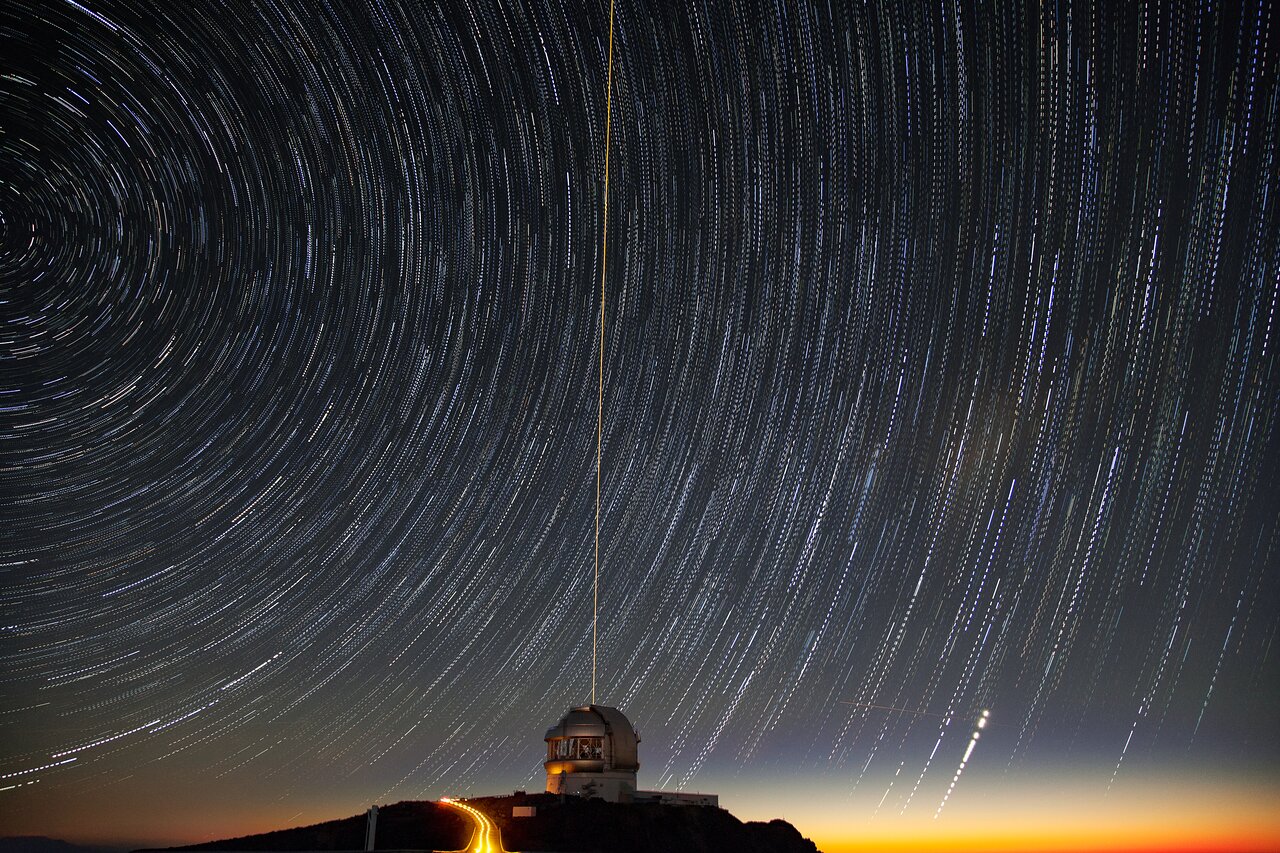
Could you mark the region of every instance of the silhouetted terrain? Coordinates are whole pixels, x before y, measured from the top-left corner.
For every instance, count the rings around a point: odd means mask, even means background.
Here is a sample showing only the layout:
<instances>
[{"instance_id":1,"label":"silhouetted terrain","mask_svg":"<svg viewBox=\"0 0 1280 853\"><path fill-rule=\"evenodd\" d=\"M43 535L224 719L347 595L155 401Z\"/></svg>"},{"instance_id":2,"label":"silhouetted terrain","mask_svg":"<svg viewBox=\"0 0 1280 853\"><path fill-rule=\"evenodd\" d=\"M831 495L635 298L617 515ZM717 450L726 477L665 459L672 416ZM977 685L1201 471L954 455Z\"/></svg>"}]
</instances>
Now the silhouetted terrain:
<instances>
[{"instance_id":1,"label":"silhouetted terrain","mask_svg":"<svg viewBox=\"0 0 1280 853\"><path fill-rule=\"evenodd\" d=\"M816 846L785 821L742 822L722 808L650 804L621 804L538 793L474 799L467 802L488 814L501 829L504 848L515 851L558 851L568 853L818 853ZM451 808L432 802L404 802L380 808L377 829L377 850L458 850L466 845L473 829L470 819ZM362 850L366 817L360 815L310 826L172 849L192 851L245 851ZM513 806L535 806L538 812L532 817L512 818Z\"/></svg>"},{"instance_id":2,"label":"silhouetted terrain","mask_svg":"<svg viewBox=\"0 0 1280 853\"><path fill-rule=\"evenodd\" d=\"M462 848L470 837L473 825L470 818L454 809L430 801L420 802L406 802L380 807L377 828L377 849L416 850L456 850ZM306 826L170 849L196 851L285 851L364 850L366 817L361 814L352 817Z\"/></svg>"},{"instance_id":3,"label":"silhouetted terrain","mask_svg":"<svg viewBox=\"0 0 1280 853\"><path fill-rule=\"evenodd\" d=\"M12 836L0 838L0 853L123 853L121 849L108 847L79 845L64 841L43 836Z\"/></svg>"},{"instance_id":4,"label":"silhouetted terrain","mask_svg":"<svg viewBox=\"0 0 1280 853\"><path fill-rule=\"evenodd\" d=\"M501 829L505 849L517 851L553 850L568 853L716 853L818 853L815 845L784 820L744 823L722 808L650 804L620 804L568 796L562 804L555 795L540 794L471 799L467 802L487 813ZM513 805L535 805L538 814L527 818L511 818Z\"/></svg>"}]
</instances>

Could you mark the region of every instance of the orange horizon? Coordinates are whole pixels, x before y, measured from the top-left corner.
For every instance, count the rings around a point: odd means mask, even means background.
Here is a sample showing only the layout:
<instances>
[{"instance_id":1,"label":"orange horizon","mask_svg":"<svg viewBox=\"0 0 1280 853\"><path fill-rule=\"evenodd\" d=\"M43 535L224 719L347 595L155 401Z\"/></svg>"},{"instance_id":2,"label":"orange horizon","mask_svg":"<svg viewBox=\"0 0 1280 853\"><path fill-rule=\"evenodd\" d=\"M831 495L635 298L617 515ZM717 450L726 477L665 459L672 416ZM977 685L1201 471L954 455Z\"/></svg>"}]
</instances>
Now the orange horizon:
<instances>
[{"instance_id":1,"label":"orange horizon","mask_svg":"<svg viewBox=\"0 0 1280 853\"><path fill-rule=\"evenodd\" d=\"M976 837L962 835L921 838L888 838L884 836L849 838L833 838L809 836L822 853L1018 853L1022 851L1029 853L1272 853L1280 849L1280 834L1262 835L1234 835L1224 833L1215 837L1180 841L1162 840L1144 840L1057 838L1005 836Z\"/></svg>"},{"instance_id":2,"label":"orange horizon","mask_svg":"<svg viewBox=\"0 0 1280 853\"><path fill-rule=\"evenodd\" d=\"M854 788L818 778L778 778L749 782L709 778L704 781L721 792L720 804L742 821L784 819L826 853L1137 853L1263 853L1280 850L1280 781L1267 774L1198 772L1142 772L1106 785L1096 774L1072 767L1029 776L974 780L935 817L935 804L920 802L910 808L894 786ZM75 796L75 806L29 792L10 802L0 835L46 835L76 843L130 848L193 844L342 819L361 813L377 794L330 791L304 803L292 798L259 799L247 808L237 788L207 789L198 801L180 800L138 780ZM385 801L439 799L440 795L424 792L389 798Z\"/></svg>"},{"instance_id":3,"label":"orange horizon","mask_svg":"<svg viewBox=\"0 0 1280 853\"><path fill-rule=\"evenodd\" d=\"M1256 813L1241 826L1228 819L1217 825L1202 825L1192 830L1172 815L1165 827L1152 826L1149 815L1129 826L1079 826L1072 828L1045 826L1042 830L967 826L898 828L872 825L870 820L850 832L815 826L802 818L787 818L801 834L811 839L822 853L1272 853L1280 849L1280 820ZM345 818L359 812L351 807L331 807L284 814L262 814L248 820L211 821L197 830L176 831L172 823L167 830L153 825L148 832L121 826L114 832L77 831L21 834L45 834L77 844L129 848L176 846L244 836ZM745 820L758 818L740 815Z\"/></svg>"},{"instance_id":4,"label":"orange horizon","mask_svg":"<svg viewBox=\"0 0 1280 853\"><path fill-rule=\"evenodd\" d=\"M1178 833L1148 833L1145 828L1134 828L1131 833L1147 835L1143 838L1125 837L1129 833L1092 832L1083 826L1078 833L971 832L895 833L890 831L838 833L815 832L793 821L800 833L811 839L822 853L1272 853L1280 849L1280 830L1239 831L1223 827L1177 838ZM76 844L129 848L176 846L262 833L349 817L348 810L330 815L309 815L293 821L265 818L178 834L124 833L107 835L89 832L72 832L51 835Z\"/></svg>"}]
</instances>

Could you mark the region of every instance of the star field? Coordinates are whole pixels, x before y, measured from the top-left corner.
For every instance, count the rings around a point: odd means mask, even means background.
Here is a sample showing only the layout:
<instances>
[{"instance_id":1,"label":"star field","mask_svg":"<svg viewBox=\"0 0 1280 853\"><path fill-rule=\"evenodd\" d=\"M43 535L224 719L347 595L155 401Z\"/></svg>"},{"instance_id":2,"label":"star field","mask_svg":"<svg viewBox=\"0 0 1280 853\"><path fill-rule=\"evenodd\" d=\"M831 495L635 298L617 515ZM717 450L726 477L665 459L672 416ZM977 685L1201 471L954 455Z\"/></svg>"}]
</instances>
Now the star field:
<instances>
[{"instance_id":1,"label":"star field","mask_svg":"<svg viewBox=\"0 0 1280 853\"><path fill-rule=\"evenodd\" d=\"M642 731L642 786L691 789L813 773L838 791L873 790L878 811L946 818L969 782L1078 763L1101 792L1140 765L1276 771L1280 609L1280 317L1280 44L1270 3L844 4L780 2L617 6L604 365L600 702L621 707ZM608 4L343 2L119 3L9 0L0 12L0 799L0 828L59 827L73 808L108 827L122 802L145 796L193 822L216 811L338 816L374 802L541 787L542 730L588 696Z\"/></svg>"}]
</instances>

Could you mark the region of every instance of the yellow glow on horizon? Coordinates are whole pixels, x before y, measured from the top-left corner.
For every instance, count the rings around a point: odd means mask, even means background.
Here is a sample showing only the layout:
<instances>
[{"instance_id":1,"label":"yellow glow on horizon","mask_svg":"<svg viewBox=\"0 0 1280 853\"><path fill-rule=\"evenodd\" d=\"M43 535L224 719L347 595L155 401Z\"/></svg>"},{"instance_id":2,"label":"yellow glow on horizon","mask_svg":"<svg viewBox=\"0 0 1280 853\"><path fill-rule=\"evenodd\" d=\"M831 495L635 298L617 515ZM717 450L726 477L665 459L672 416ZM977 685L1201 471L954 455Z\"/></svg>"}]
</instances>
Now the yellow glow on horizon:
<instances>
[{"instance_id":1,"label":"yellow glow on horizon","mask_svg":"<svg viewBox=\"0 0 1280 853\"><path fill-rule=\"evenodd\" d=\"M1202 765L1173 765L1122 772L1108 791L1112 766L1043 767L1005 774L977 764L980 774L965 776L939 818L933 817L943 786L923 787L903 810L908 782L897 783L885 796L889 780L868 777L855 787L854 778L834 772L737 778L731 776L698 778L699 789L720 793L722 805L741 820L786 819L825 853L1014 853L1091 853L1095 851L1183 853L1280 852L1280 777L1260 759L1258 767L1233 771ZM52 811L35 789L13 798L6 820L12 834L55 834L71 842L137 847L204 842L313 824L356 815L373 799L328 793L302 803L273 798L269 779L261 784L261 796L246 808L241 790L215 786L199 805L140 810L135 803L163 801L156 780L129 780L86 795L74 821L47 832L53 816L66 820L69 813Z\"/></svg>"},{"instance_id":2,"label":"yellow glow on horizon","mask_svg":"<svg viewBox=\"0 0 1280 853\"><path fill-rule=\"evenodd\" d=\"M1055 776L971 784L936 820L928 802L915 802L904 811L896 807L875 809L883 788L860 796L837 792L796 791L793 799L784 791L776 792L774 814L790 821L824 853L975 853L1127 851L1226 853L1280 850L1280 783L1275 780L1194 778L1195 774L1122 780L1110 789L1096 777L1065 773ZM761 819L761 802L752 798L751 819Z\"/></svg>"}]
</instances>

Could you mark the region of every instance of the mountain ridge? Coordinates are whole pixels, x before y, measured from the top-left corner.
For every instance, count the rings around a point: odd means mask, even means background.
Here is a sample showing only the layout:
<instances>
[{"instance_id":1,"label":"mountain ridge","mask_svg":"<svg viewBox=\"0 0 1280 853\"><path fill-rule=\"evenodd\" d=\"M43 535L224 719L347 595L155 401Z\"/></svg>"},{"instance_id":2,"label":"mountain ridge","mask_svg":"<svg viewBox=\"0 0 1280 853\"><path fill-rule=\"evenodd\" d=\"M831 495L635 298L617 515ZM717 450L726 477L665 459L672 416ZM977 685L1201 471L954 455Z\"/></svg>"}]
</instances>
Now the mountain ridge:
<instances>
[{"instance_id":1,"label":"mountain ridge","mask_svg":"<svg viewBox=\"0 0 1280 853\"><path fill-rule=\"evenodd\" d=\"M512 851L558 851L562 853L722 853L820 853L812 842L784 820L743 822L721 807L648 803L624 804L577 797L517 792L513 795L474 798L464 801L486 813L501 831L503 848ZM375 850L459 850L467 846L473 829L470 819L455 809L430 801L407 801L379 807ZM264 853L298 853L302 851L356 851L364 848L365 815L361 814L308 826L165 849L169 851L260 851ZM534 807L534 816L512 817L513 807Z\"/></svg>"}]
</instances>

